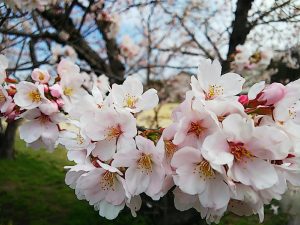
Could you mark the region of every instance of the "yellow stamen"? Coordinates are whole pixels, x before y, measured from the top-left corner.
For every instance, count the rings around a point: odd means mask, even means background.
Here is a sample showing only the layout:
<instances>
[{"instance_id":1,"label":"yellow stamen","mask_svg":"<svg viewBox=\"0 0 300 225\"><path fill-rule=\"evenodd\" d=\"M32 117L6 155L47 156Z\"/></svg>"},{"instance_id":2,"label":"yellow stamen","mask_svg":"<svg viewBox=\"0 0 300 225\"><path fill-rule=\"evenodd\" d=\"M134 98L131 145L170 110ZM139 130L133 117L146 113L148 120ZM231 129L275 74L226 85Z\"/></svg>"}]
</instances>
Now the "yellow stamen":
<instances>
[{"instance_id":1,"label":"yellow stamen","mask_svg":"<svg viewBox=\"0 0 300 225\"><path fill-rule=\"evenodd\" d=\"M32 102L40 102L41 100L41 96L38 90L34 90L30 92L29 93L28 95L30 99Z\"/></svg>"},{"instance_id":2,"label":"yellow stamen","mask_svg":"<svg viewBox=\"0 0 300 225\"><path fill-rule=\"evenodd\" d=\"M72 96L73 94L73 88L69 87L65 87L63 90L64 95L68 96Z\"/></svg>"},{"instance_id":3,"label":"yellow stamen","mask_svg":"<svg viewBox=\"0 0 300 225\"><path fill-rule=\"evenodd\" d=\"M115 173L109 172L111 171L106 171L103 175L101 180L100 181L100 185L102 190L112 190L110 189L114 190L115 178Z\"/></svg>"},{"instance_id":4,"label":"yellow stamen","mask_svg":"<svg viewBox=\"0 0 300 225\"><path fill-rule=\"evenodd\" d=\"M170 140L164 140L165 148L165 154L167 159L170 160L171 160L173 156L176 151L176 147L178 147Z\"/></svg>"},{"instance_id":5,"label":"yellow stamen","mask_svg":"<svg viewBox=\"0 0 300 225\"><path fill-rule=\"evenodd\" d=\"M208 161L204 160L203 160L197 165L196 169L199 173L200 171L200 176L205 179L206 178L213 178L215 177L215 173L211 166L210 165Z\"/></svg>"},{"instance_id":6,"label":"yellow stamen","mask_svg":"<svg viewBox=\"0 0 300 225\"><path fill-rule=\"evenodd\" d=\"M223 90L222 86L218 85L209 85L208 94L207 92L206 98L208 99L212 99L223 94Z\"/></svg>"},{"instance_id":7,"label":"yellow stamen","mask_svg":"<svg viewBox=\"0 0 300 225\"><path fill-rule=\"evenodd\" d=\"M153 155L149 154L142 153L140 159L139 157L137 164L138 162L138 168L139 168L143 171L141 172L146 172L147 174L151 172L152 172L152 156Z\"/></svg>"},{"instance_id":8,"label":"yellow stamen","mask_svg":"<svg viewBox=\"0 0 300 225\"><path fill-rule=\"evenodd\" d=\"M128 94L127 94L124 100L124 107L129 107L127 108L133 109L137 107L135 106L137 102L138 99L134 96L132 96Z\"/></svg>"},{"instance_id":9,"label":"yellow stamen","mask_svg":"<svg viewBox=\"0 0 300 225\"><path fill-rule=\"evenodd\" d=\"M246 149L242 143L235 143L229 142L230 152L234 155L234 159L240 162L241 161L246 157L247 158L252 158L254 157L249 150Z\"/></svg>"},{"instance_id":10,"label":"yellow stamen","mask_svg":"<svg viewBox=\"0 0 300 225\"><path fill-rule=\"evenodd\" d=\"M261 52L257 52L253 54L250 58L250 62L253 64L255 63L255 64L259 62L260 60L261 62L262 56Z\"/></svg>"}]
</instances>

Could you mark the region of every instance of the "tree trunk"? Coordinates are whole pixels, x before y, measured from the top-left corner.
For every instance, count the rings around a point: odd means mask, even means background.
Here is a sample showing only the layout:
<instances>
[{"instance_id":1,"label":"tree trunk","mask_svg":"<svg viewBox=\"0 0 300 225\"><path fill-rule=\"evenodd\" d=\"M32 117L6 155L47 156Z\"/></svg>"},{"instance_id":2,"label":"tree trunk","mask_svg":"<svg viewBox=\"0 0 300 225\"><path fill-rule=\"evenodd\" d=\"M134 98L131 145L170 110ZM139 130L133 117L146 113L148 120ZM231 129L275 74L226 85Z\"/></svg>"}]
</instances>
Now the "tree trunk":
<instances>
[{"instance_id":1,"label":"tree trunk","mask_svg":"<svg viewBox=\"0 0 300 225\"><path fill-rule=\"evenodd\" d=\"M17 121L13 121L8 123L6 128L4 129L3 127L3 131L0 135L0 158L7 159L14 159L15 152L14 148L15 134L18 127L20 121L19 120Z\"/></svg>"},{"instance_id":2,"label":"tree trunk","mask_svg":"<svg viewBox=\"0 0 300 225\"><path fill-rule=\"evenodd\" d=\"M249 24L248 19L248 13L252 6L252 4L254 0L238 0L237 3L235 14L235 18L232 22L232 31L230 35L229 44L229 48L227 54L227 59L223 61L223 63L222 68L223 72L228 72L230 68L230 59L233 52L234 54L236 47L240 44L244 44L249 33L253 27Z\"/></svg>"}]
</instances>

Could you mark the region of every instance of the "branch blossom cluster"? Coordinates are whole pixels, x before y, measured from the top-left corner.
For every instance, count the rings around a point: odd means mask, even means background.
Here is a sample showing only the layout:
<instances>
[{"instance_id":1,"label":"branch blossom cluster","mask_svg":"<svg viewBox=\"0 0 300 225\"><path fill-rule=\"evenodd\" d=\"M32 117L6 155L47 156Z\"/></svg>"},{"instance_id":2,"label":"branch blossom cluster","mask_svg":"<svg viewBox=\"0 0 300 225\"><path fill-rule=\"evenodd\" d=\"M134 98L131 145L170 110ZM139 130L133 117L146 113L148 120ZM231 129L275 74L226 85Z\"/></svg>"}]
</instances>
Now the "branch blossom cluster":
<instances>
[{"instance_id":1,"label":"branch blossom cluster","mask_svg":"<svg viewBox=\"0 0 300 225\"><path fill-rule=\"evenodd\" d=\"M195 208L207 222L218 222L225 212L229 211L241 216L258 215L261 222L264 218L264 205L269 204L272 199L280 199L290 184L300 186L299 148L300 140L300 79L285 86L278 83L267 85L262 81L251 87L247 95L240 95L245 79L234 73L221 74L221 66L218 61L202 60L199 66L198 77L191 77L191 90L187 91L185 100L172 112L172 124L164 129L139 131L136 119L137 113L153 108L158 105L157 90L151 89L144 92L142 83L134 77L128 77L122 85L113 84L106 95L95 84L90 92L82 88L84 82L78 66L64 59L58 64L56 81L50 83L50 74L40 69L35 69L30 76L33 82L23 81L16 84L5 76L5 63L2 57L0 72L3 83L0 90L0 104L1 116L10 120L21 118L27 119L20 127L20 137L30 146L38 148L43 145L52 150L58 144L62 144L67 150L68 159L75 162L75 166L68 166L65 181L67 185L74 189L78 199L85 199L105 218L114 219L124 207L128 207L134 217L142 204L141 194L145 194L154 200L158 200L172 190L174 197L174 206L181 211Z\"/></svg>"}]
</instances>

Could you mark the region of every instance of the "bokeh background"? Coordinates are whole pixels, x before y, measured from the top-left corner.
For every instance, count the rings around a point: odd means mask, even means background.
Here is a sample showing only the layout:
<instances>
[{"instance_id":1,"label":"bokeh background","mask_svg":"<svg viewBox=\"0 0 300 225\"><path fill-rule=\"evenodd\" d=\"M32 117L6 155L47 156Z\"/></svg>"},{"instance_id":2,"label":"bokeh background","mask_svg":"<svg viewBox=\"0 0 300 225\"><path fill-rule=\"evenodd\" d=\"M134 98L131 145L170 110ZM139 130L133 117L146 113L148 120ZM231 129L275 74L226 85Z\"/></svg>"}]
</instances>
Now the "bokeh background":
<instances>
[{"instance_id":1,"label":"bokeh background","mask_svg":"<svg viewBox=\"0 0 300 225\"><path fill-rule=\"evenodd\" d=\"M159 91L161 103L156 109L139 115L138 119L141 126L152 128L165 127L169 122L171 110L184 98L185 92L189 89L190 77L196 74L198 61L202 58L218 59L222 64L223 72L234 71L246 78L245 92L251 84L261 80L285 83L300 78L300 1L296 0L60 0L1 0L0 5L0 54L5 54L9 60L8 74L11 79L20 80L28 79L33 68L39 67L48 70L54 77L57 64L62 58L67 58L79 65L86 82L86 89L91 82L97 82L100 88L105 82L120 83L128 76L136 76L144 82L146 89L153 87ZM17 134L18 122L8 122L1 120L0 132L0 225L11 225L90 224L121 224L176 224L176 218L185 216L181 213L170 210L158 215L152 205L146 202L137 218L132 218L128 211L123 212L115 221L109 221L101 218L87 202L77 200L75 194L64 183L65 170L64 166L73 164L67 160L65 150L60 147L52 153L42 150L37 151L26 147ZM300 224L300 191L292 186L290 191L285 195L282 201L275 201L266 208L265 225ZM257 217L241 218L228 213L219 224L234 225L253 225L259 223ZM186 224L206 224L196 213ZM172 208L174 203L163 200L160 204L167 208Z\"/></svg>"}]
</instances>

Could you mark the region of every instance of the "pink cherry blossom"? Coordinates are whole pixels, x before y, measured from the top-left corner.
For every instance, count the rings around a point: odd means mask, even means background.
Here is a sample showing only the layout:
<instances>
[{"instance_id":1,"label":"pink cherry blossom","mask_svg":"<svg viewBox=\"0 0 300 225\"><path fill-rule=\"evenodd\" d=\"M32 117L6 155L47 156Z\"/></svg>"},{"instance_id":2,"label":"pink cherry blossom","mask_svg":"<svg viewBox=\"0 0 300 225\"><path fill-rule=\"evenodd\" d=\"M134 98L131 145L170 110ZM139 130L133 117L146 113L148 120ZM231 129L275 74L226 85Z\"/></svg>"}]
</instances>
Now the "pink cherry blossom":
<instances>
[{"instance_id":1,"label":"pink cherry blossom","mask_svg":"<svg viewBox=\"0 0 300 225\"><path fill-rule=\"evenodd\" d=\"M142 110L146 110L154 108L158 103L158 99L157 92L155 89L150 89L143 93L143 86L141 82L136 78L132 77L128 77L121 86L116 84L112 85L111 95L113 102L116 106L117 107L124 108L129 111L135 113L139 112Z\"/></svg>"},{"instance_id":2,"label":"pink cherry blossom","mask_svg":"<svg viewBox=\"0 0 300 225\"><path fill-rule=\"evenodd\" d=\"M31 75L31 77L33 80L42 84L48 83L48 82L50 79L51 78L48 72L44 70L38 69L34 69Z\"/></svg>"},{"instance_id":3,"label":"pink cherry blossom","mask_svg":"<svg viewBox=\"0 0 300 225\"><path fill-rule=\"evenodd\" d=\"M160 192L165 174L164 169L162 163L162 155L156 148L153 142L140 136L136 136L136 144L138 149L133 148L122 152L117 153L114 157L113 165L119 167L127 167L125 174L125 181L127 185L129 193L132 195L136 195L140 194L144 191L149 197L154 197Z\"/></svg>"}]
</instances>

